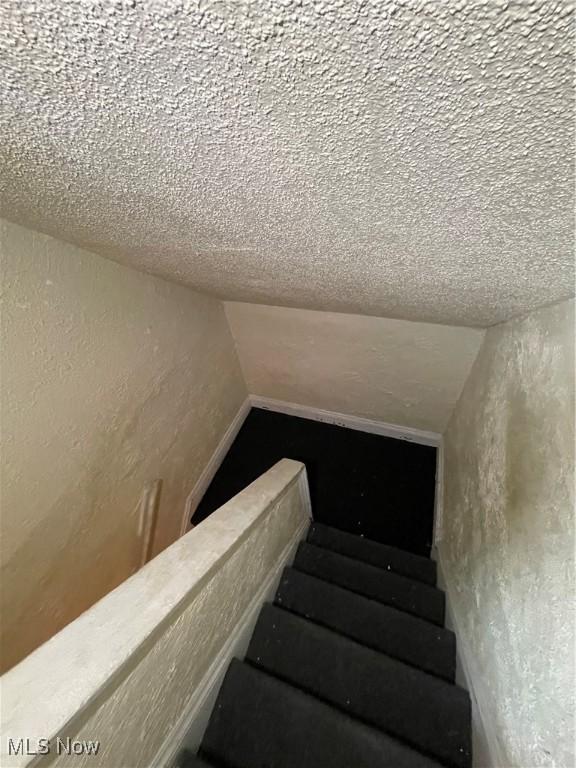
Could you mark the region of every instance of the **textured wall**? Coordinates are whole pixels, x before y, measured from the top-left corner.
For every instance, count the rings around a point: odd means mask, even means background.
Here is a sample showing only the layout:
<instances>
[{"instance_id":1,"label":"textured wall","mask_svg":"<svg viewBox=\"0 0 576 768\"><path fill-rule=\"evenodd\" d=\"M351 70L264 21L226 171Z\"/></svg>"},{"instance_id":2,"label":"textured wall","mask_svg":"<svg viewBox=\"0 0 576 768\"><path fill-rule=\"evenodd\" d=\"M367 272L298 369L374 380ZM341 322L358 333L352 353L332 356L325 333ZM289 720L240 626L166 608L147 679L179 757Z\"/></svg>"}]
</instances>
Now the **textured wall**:
<instances>
[{"instance_id":1,"label":"textured wall","mask_svg":"<svg viewBox=\"0 0 576 768\"><path fill-rule=\"evenodd\" d=\"M574 303L567 301L489 331L445 435L445 510L440 556L451 593L456 622L462 633L477 688L480 709L498 737L505 766L571 768L575 765L574 746L574 529Z\"/></svg>"},{"instance_id":2,"label":"textured wall","mask_svg":"<svg viewBox=\"0 0 576 768\"><path fill-rule=\"evenodd\" d=\"M444 326L359 316L226 302L225 307L250 393L338 412L372 418L395 424L441 432L444 428L479 348L484 332L469 328Z\"/></svg>"},{"instance_id":3,"label":"textured wall","mask_svg":"<svg viewBox=\"0 0 576 768\"><path fill-rule=\"evenodd\" d=\"M97 757L60 757L54 762L56 766L118 768L147 768L175 725L218 652L234 631L235 627L266 578L273 572L286 548L302 534L308 521L307 512L297 483L294 479L268 508L259 509L259 503L265 494L267 480L265 475L257 481L263 487L252 495L248 513L254 517L257 509L260 518L245 533L243 543L230 555L226 553L206 578L196 584L173 620L163 631L154 644L114 691L84 716L84 724L70 736L80 740L100 740L102 747ZM200 527L213 527L212 547L216 550L221 546L220 526L227 526L225 515L217 513L218 517L207 520ZM233 500L219 511L243 519ZM286 466L285 475L303 467L295 462L283 462ZM195 536L199 528L187 536Z\"/></svg>"},{"instance_id":4,"label":"textured wall","mask_svg":"<svg viewBox=\"0 0 576 768\"><path fill-rule=\"evenodd\" d=\"M0 5L0 98L2 207L6 216L110 256L232 300L468 325L488 325L573 294L573 0L93 0L4 0Z\"/></svg>"},{"instance_id":5,"label":"textured wall","mask_svg":"<svg viewBox=\"0 0 576 768\"><path fill-rule=\"evenodd\" d=\"M0 231L3 288L2 329L2 663L10 666L129 575L137 562L142 541L137 538L137 507L145 484L159 477L164 480L159 517L160 538L155 549L162 548L177 536L186 497L247 394L221 303L183 288L137 272L58 241L4 222Z\"/></svg>"}]
</instances>

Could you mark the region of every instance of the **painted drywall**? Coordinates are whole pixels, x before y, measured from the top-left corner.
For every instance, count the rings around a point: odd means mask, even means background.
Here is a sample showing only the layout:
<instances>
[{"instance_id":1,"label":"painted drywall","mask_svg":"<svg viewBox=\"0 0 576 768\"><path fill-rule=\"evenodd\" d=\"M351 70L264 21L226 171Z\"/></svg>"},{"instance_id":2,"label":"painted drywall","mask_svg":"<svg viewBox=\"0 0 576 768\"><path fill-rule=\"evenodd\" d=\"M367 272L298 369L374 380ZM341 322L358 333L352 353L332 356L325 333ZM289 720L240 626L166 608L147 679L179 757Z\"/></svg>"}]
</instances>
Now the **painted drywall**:
<instances>
[{"instance_id":1,"label":"painted drywall","mask_svg":"<svg viewBox=\"0 0 576 768\"><path fill-rule=\"evenodd\" d=\"M0 48L2 52L0 173L4 215L120 260L231 300L464 325L488 325L573 294L573 126L572 107L574 21L572 0L306 0L185 0L70 2L66 0L4 0L0 5Z\"/></svg>"},{"instance_id":2,"label":"painted drywall","mask_svg":"<svg viewBox=\"0 0 576 768\"><path fill-rule=\"evenodd\" d=\"M2 711L2 766L23 766L34 762L28 757L8 758L6 737L29 736L33 745L39 735L56 740L56 734L78 740L99 740L101 745L97 756L47 757L40 764L141 768L158 764L153 758L177 728L180 718L198 696L213 665L264 582L305 531L310 518L304 465L284 459L146 566L3 678L4 704Z\"/></svg>"},{"instance_id":3,"label":"painted drywall","mask_svg":"<svg viewBox=\"0 0 576 768\"><path fill-rule=\"evenodd\" d=\"M565 302L489 330L445 435L445 489L443 526L439 554L451 600L451 607L488 735L498 755L497 766L569 768L575 764L574 743L575 686L574 673L575 532L574 461L574 302Z\"/></svg>"},{"instance_id":4,"label":"painted drywall","mask_svg":"<svg viewBox=\"0 0 576 768\"><path fill-rule=\"evenodd\" d=\"M1 644L3 669L11 666L129 575L139 562L142 539L138 534L140 497L148 483L163 479L155 553L177 538L186 498L247 394L221 303L187 289L135 271L45 236L3 221L0 231L2 263L2 522L2 611Z\"/></svg>"},{"instance_id":5,"label":"painted drywall","mask_svg":"<svg viewBox=\"0 0 576 768\"><path fill-rule=\"evenodd\" d=\"M453 327L352 315L227 302L225 307L248 387L251 394L409 427L440 432L444 429L474 360L483 337L483 331L462 327Z\"/></svg>"}]
</instances>

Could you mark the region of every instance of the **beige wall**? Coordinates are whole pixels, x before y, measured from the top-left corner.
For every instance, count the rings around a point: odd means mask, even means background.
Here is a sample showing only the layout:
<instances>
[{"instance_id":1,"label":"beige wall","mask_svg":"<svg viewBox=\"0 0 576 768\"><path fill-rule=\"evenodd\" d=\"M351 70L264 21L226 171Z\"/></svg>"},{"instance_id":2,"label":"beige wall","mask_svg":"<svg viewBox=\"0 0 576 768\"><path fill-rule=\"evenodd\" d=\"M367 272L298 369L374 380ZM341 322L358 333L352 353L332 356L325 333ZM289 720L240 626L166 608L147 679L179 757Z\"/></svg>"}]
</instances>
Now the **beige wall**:
<instances>
[{"instance_id":1,"label":"beige wall","mask_svg":"<svg viewBox=\"0 0 576 768\"><path fill-rule=\"evenodd\" d=\"M79 730L70 735L76 740L99 739L103 748L97 757L56 759L55 766L115 768L146 768L159 765L154 756L184 712L222 646L233 636L244 613L270 574L278 573L278 564L285 561L286 549L302 538L309 523L297 474L304 468L296 462L280 463L234 499L229 502L205 522L203 546L196 544L195 552L218 552L222 547L222 527L231 532L241 526L245 519L258 518L245 531L239 547L225 553L190 593L176 616L144 658L111 695L88 715ZM277 486L281 475L295 478L286 486ZM265 502L275 486L278 494L272 503ZM227 522L232 514L235 520Z\"/></svg>"},{"instance_id":2,"label":"beige wall","mask_svg":"<svg viewBox=\"0 0 576 768\"><path fill-rule=\"evenodd\" d=\"M574 409L574 302L565 302L489 330L445 435L445 492L443 534L439 555L450 594L455 622L461 633L460 649L471 668L481 713L500 753L498 766L574 766L574 761Z\"/></svg>"},{"instance_id":3,"label":"beige wall","mask_svg":"<svg viewBox=\"0 0 576 768\"><path fill-rule=\"evenodd\" d=\"M189 719L195 713L194 722L185 722L199 737L231 656L244 653L263 601L273 595L275 583L309 524L309 499L305 468L300 462L282 460L179 540L2 678L3 688L0 755L2 768L44 765L89 766L107 768L143 768L173 765L166 752L179 748L178 739L184 737L182 715ZM50 738L54 752L39 761L30 756L8 756L8 738L28 737L32 746L41 738ZM98 756L55 756L57 738L101 742Z\"/></svg>"},{"instance_id":4,"label":"beige wall","mask_svg":"<svg viewBox=\"0 0 576 768\"><path fill-rule=\"evenodd\" d=\"M137 272L51 238L5 222L0 231L3 300L2 313L2 637L2 668L9 667L129 575L138 561L141 544L137 534L139 500L146 483L161 477L163 482L156 552L177 537L187 495L247 394L221 303L160 279Z\"/></svg>"},{"instance_id":5,"label":"beige wall","mask_svg":"<svg viewBox=\"0 0 576 768\"><path fill-rule=\"evenodd\" d=\"M226 311L237 346L248 387L252 394L410 427L442 432L446 424L481 344L483 331L475 329L342 314L238 303L225 303Z\"/></svg>"}]
</instances>

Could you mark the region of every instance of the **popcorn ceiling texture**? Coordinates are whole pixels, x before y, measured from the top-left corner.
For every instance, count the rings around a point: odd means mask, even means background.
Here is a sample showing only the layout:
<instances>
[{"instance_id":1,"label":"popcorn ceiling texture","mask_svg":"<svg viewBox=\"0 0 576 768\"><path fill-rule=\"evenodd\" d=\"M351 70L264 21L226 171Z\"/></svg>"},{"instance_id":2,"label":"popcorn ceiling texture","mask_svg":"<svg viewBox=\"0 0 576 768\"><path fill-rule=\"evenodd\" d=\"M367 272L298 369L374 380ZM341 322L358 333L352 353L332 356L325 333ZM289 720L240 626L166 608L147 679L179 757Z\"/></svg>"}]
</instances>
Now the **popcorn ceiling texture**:
<instances>
[{"instance_id":1,"label":"popcorn ceiling texture","mask_svg":"<svg viewBox=\"0 0 576 768\"><path fill-rule=\"evenodd\" d=\"M488 325L572 294L572 3L568 0L233 0L76 0L5 0L0 9L1 199L4 215L118 260L227 299L466 325Z\"/></svg>"},{"instance_id":2,"label":"popcorn ceiling texture","mask_svg":"<svg viewBox=\"0 0 576 768\"><path fill-rule=\"evenodd\" d=\"M2 502L1 597L1 644L3 669L10 667L130 575L138 567L142 546L138 523L139 501L144 488L157 477L163 479L155 552L177 539L186 499L247 395L233 341L221 303L185 288L138 272L13 224L0 222L0 252L2 264L2 437L0 445Z\"/></svg>"},{"instance_id":3,"label":"popcorn ceiling texture","mask_svg":"<svg viewBox=\"0 0 576 768\"><path fill-rule=\"evenodd\" d=\"M574 474L574 302L564 302L489 331L445 434L445 488L443 538L438 551L451 593L452 608L473 678L479 707L502 752L499 766L570 768L575 765L574 742L575 683L574 670L575 521Z\"/></svg>"}]
</instances>

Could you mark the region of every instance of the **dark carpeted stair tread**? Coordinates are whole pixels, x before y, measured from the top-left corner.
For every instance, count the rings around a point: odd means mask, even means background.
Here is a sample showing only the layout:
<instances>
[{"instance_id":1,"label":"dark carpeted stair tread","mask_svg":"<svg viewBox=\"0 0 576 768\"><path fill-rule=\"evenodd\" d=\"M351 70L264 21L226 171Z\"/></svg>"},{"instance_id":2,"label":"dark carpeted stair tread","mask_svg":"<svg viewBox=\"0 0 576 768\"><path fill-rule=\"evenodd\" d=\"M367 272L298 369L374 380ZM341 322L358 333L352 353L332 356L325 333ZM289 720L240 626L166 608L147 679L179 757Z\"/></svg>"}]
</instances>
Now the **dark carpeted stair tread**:
<instances>
[{"instance_id":1,"label":"dark carpeted stair tread","mask_svg":"<svg viewBox=\"0 0 576 768\"><path fill-rule=\"evenodd\" d=\"M222 764L232 768L318 768L322 766L339 768L439 768L439 764L402 744L376 729L372 728L307 694L247 664L234 660L229 667L203 741L200 754L218 765Z\"/></svg>"},{"instance_id":2,"label":"dark carpeted stair tread","mask_svg":"<svg viewBox=\"0 0 576 768\"><path fill-rule=\"evenodd\" d=\"M319 523L312 523L308 532L307 541L312 544L331 550L340 554L360 560L366 563L434 586L436 582L436 563L431 559L417 555Z\"/></svg>"},{"instance_id":3,"label":"dark carpeted stair tread","mask_svg":"<svg viewBox=\"0 0 576 768\"><path fill-rule=\"evenodd\" d=\"M455 678L456 644L453 632L394 608L361 596L346 589L292 568L285 568L274 600L279 606L344 635L373 649L387 654L451 682Z\"/></svg>"},{"instance_id":4,"label":"dark carpeted stair tread","mask_svg":"<svg viewBox=\"0 0 576 768\"><path fill-rule=\"evenodd\" d=\"M246 658L266 671L404 742L444 764L456 768L470 768L470 699L465 690L366 647L337 633L269 604L264 606L255 628Z\"/></svg>"},{"instance_id":5,"label":"dark carpeted stair tread","mask_svg":"<svg viewBox=\"0 0 576 768\"><path fill-rule=\"evenodd\" d=\"M445 599L443 592L434 587L423 583L362 562L303 541L299 546L292 566L299 570L388 605L407 612L442 626L444 622Z\"/></svg>"},{"instance_id":6,"label":"dark carpeted stair tread","mask_svg":"<svg viewBox=\"0 0 576 768\"><path fill-rule=\"evenodd\" d=\"M200 758L189 750L185 750L179 757L177 763L177 768L211 768L211 764Z\"/></svg>"}]
</instances>

